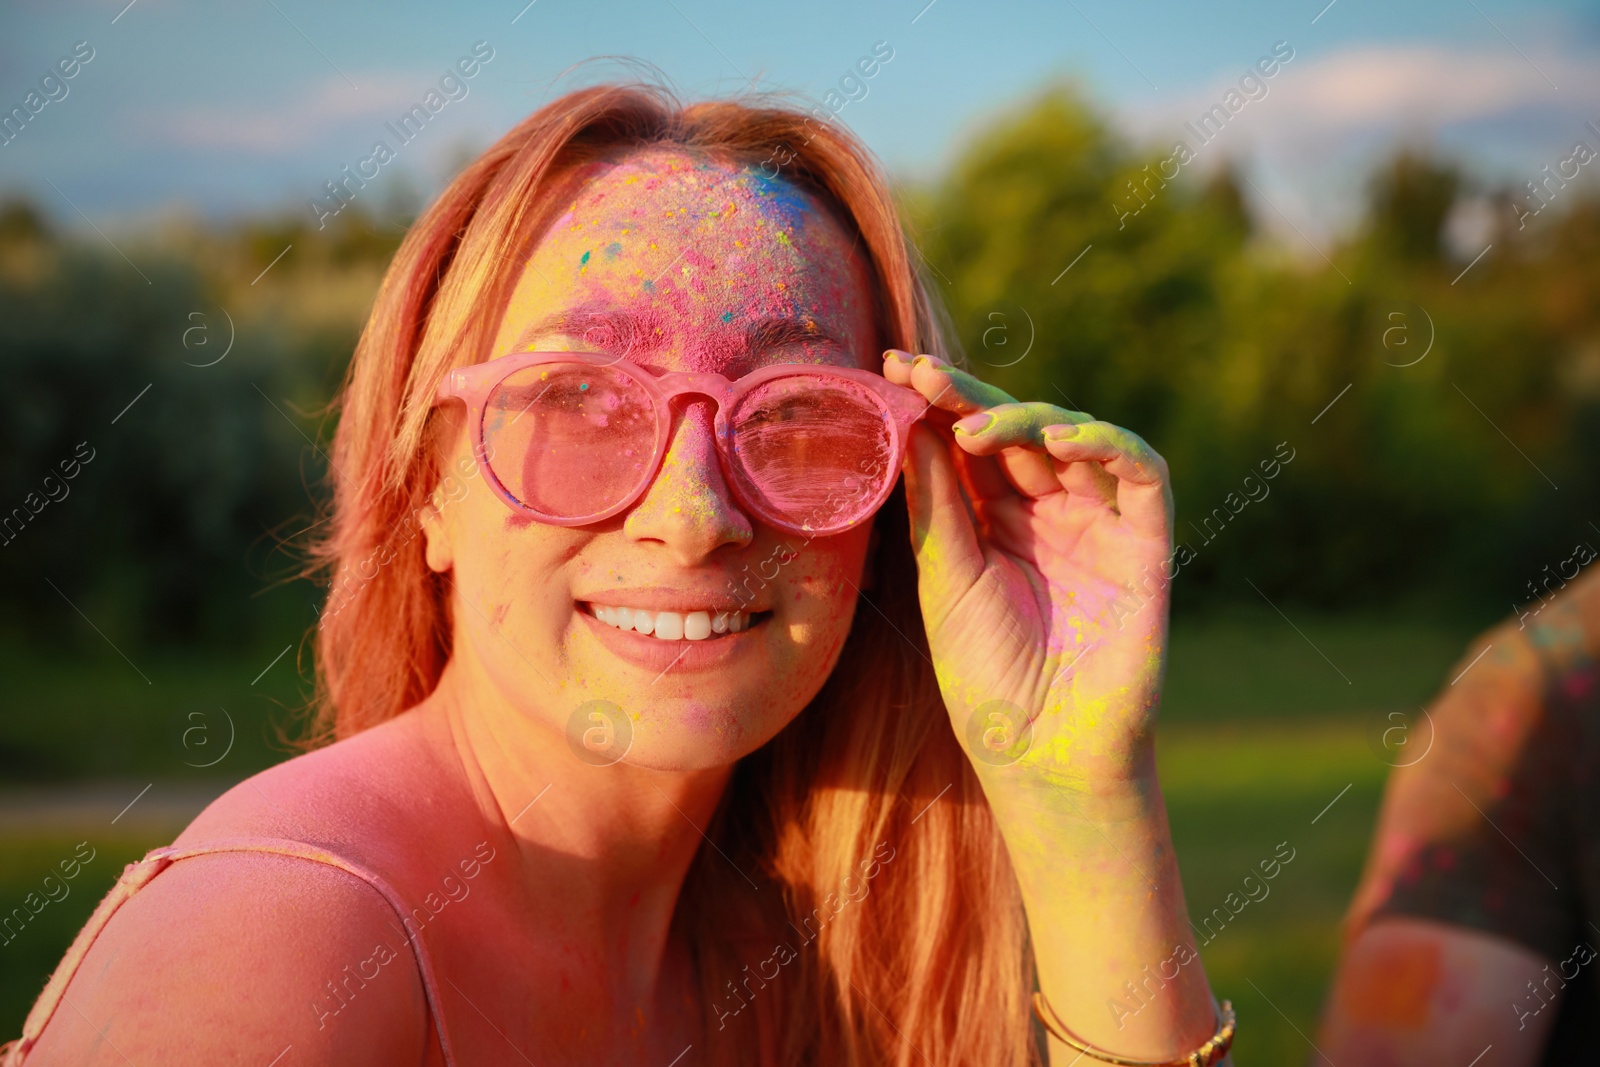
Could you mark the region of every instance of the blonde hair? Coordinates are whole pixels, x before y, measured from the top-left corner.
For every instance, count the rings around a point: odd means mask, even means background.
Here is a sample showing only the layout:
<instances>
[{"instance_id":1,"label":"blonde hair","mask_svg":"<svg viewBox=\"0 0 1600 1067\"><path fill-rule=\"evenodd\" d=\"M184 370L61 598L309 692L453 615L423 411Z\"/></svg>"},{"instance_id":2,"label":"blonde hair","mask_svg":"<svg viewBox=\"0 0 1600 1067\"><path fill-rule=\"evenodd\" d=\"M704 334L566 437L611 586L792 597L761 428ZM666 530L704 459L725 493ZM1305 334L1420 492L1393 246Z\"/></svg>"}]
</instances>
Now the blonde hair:
<instances>
[{"instance_id":1,"label":"blonde hair","mask_svg":"<svg viewBox=\"0 0 1600 1067\"><path fill-rule=\"evenodd\" d=\"M817 697L777 738L738 764L708 834L722 852L702 847L688 874L674 923L696 955L708 1038L704 1062L772 1065L1017 1065L1039 1063L1026 998L1034 978L1019 890L992 814L950 727L928 655L900 491L880 511L874 578L834 672ZM330 605L317 626L317 741L346 737L395 716L429 696L450 653L451 627L444 581L426 566L415 517L442 473L428 426L434 388L453 364L485 356L520 260L551 216L556 182L599 154L658 145L702 151L755 166L783 159L782 174L853 224L874 274L880 339L886 346L945 355L948 333L916 270L886 179L865 148L838 128L762 99L681 104L660 86L602 85L569 93L532 114L463 171L417 221L388 269L344 383L332 456L334 494L316 565L331 576Z\"/></svg>"}]
</instances>

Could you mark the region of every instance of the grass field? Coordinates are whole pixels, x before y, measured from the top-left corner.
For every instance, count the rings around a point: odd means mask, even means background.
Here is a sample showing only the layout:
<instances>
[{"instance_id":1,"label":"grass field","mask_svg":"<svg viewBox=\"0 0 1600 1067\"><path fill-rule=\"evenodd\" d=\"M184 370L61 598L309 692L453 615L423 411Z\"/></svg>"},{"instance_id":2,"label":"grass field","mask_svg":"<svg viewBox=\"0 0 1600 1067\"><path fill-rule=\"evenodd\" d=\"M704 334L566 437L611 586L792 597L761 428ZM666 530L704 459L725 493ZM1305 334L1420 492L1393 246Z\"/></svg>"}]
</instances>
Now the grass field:
<instances>
[{"instance_id":1,"label":"grass field","mask_svg":"<svg viewBox=\"0 0 1600 1067\"><path fill-rule=\"evenodd\" d=\"M1233 1000L1241 1022L1234 1061L1241 1066L1309 1063L1317 1015L1339 944L1338 923L1358 877L1388 767L1367 744L1370 719L1391 710L1412 710L1440 687L1475 629L1472 625L1341 618L1285 618L1266 612L1181 624L1175 630L1158 755L1190 911L1197 920L1222 902L1262 860L1294 850L1264 899L1251 903L1200 950L1216 992ZM247 683L278 650L254 657L186 665L180 658L139 664L155 683L147 687L121 660L67 666L9 662L22 713L0 719L0 749L7 784L16 782L14 762L31 760L29 778L113 777L132 784L128 797L149 780L218 788L286 755L272 724L293 728L288 709L297 705L292 653L254 687ZM11 943L0 945L0 1035L15 1036L34 996L84 920L127 862L169 839L182 826L146 821L37 831L11 823L0 827L0 909L9 910L85 838L98 851L61 902L49 904ZM224 735L183 734L202 722L188 713L227 706L239 736L233 750L210 771L191 766L213 758ZM207 728L226 730L213 716Z\"/></svg>"}]
</instances>

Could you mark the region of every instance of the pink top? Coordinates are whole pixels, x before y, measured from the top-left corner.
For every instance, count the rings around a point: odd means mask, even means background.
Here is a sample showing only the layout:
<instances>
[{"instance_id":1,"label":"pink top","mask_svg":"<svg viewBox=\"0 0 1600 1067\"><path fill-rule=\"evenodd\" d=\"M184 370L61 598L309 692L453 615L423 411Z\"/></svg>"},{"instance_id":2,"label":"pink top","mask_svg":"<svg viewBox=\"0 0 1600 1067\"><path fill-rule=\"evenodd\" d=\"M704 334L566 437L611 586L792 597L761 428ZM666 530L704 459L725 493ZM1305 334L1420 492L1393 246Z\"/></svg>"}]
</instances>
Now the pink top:
<instances>
[{"instance_id":1,"label":"pink top","mask_svg":"<svg viewBox=\"0 0 1600 1067\"><path fill-rule=\"evenodd\" d=\"M74 941L27 1018L21 1038L0 1047L0 1067L21 1067L64 997L66 989L95 940L123 903L176 861L198 855L232 852L261 852L297 858L336 867L369 883L387 902L402 920L418 967L431 1020L447 1067L455 1067L456 1062L444 1023L434 971L426 947L405 920L409 914L402 898L388 882L365 868L315 846L291 840L262 837L240 837L197 846L166 846L152 850L142 861L129 864Z\"/></svg>"}]
</instances>

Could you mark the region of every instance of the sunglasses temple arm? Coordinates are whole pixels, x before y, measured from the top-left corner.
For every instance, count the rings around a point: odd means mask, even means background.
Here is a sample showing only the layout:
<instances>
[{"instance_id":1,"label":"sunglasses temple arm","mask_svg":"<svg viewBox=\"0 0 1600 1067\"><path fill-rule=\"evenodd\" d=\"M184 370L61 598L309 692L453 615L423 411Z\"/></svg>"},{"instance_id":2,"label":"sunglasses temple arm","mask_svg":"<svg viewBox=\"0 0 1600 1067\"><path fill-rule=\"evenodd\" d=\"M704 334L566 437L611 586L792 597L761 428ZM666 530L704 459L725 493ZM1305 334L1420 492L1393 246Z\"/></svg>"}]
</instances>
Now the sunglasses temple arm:
<instances>
[{"instance_id":1,"label":"sunglasses temple arm","mask_svg":"<svg viewBox=\"0 0 1600 1067\"><path fill-rule=\"evenodd\" d=\"M433 399L435 404L439 404L455 398L460 395L457 388L456 372L450 370L441 380L434 393Z\"/></svg>"}]
</instances>

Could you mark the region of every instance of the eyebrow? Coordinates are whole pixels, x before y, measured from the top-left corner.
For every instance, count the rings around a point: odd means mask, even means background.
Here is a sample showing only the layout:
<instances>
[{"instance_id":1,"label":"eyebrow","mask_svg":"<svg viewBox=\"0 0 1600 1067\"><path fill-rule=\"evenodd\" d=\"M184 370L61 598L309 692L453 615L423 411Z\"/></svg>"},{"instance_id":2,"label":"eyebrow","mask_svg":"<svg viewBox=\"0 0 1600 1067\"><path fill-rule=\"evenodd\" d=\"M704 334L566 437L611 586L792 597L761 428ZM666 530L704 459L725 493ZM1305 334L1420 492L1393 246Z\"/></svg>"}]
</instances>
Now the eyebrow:
<instances>
[{"instance_id":1,"label":"eyebrow","mask_svg":"<svg viewBox=\"0 0 1600 1067\"><path fill-rule=\"evenodd\" d=\"M520 334L512 351L525 351L538 337L553 334L576 337L626 358L660 352L670 339L661 328L626 311L599 305L583 304L558 311L534 323ZM742 355L753 356L772 350L802 344L820 344L848 350L844 343L821 327L814 319L766 318L748 324L743 333Z\"/></svg>"}]
</instances>

